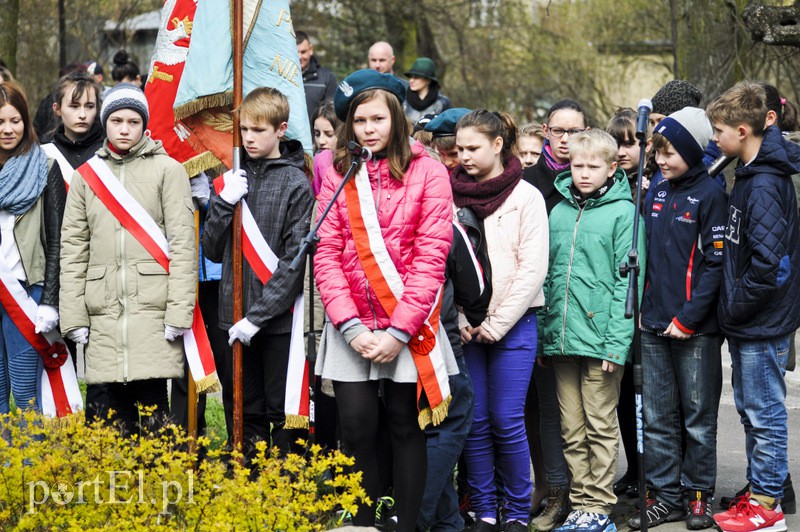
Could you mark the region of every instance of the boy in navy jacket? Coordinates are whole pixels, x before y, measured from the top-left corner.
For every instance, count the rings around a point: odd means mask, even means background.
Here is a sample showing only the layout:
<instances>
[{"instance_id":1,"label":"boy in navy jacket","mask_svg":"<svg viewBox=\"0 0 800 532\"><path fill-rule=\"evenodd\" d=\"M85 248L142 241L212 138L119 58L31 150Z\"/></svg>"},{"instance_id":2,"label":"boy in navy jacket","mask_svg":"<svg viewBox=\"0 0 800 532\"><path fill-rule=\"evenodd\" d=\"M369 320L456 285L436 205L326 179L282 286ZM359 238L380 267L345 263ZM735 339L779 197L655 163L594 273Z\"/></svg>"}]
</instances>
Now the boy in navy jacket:
<instances>
[{"instance_id":1,"label":"boy in navy jacket","mask_svg":"<svg viewBox=\"0 0 800 532\"><path fill-rule=\"evenodd\" d=\"M756 83L740 82L709 105L707 112L714 128L714 139L725 156L739 157L735 184L731 192L727 224L722 286L718 310L720 327L728 340L733 369L734 400L744 428L747 442L749 494L731 509L713 516L723 532L763 530L778 532L787 530L782 508L783 484L788 472L786 390L784 377L791 336L800 324L800 314L796 310L800 294L800 240L796 197L790 175L800 172L800 148L783 138L776 126L764 128L767 112L764 89Z\"/></svg>"},{"instance_id":2,"label":"boy in navy jacket","mask_svg":"<svg viewBox=\"0 0 800 532\"><path fill-rule=\"evenodd\" d=\"M668 116L656 126L653 137L655 159L664 177L645 206L648 262L641 314L644 400L648 527L687 518L687 529L696 530L714 526L710 510L716 479L716 448L717 416L721 390L721 339L715 314L722 275L723 243L727 206L726 193L709 177L702 156L712 134L712 128L702 109L687 107ZM687 435L685 455L681 449L680 434L685 427ZM682 500L683 489L688 492L689 512L688 517ZM629 522L634 529L642 526L637 515Z\"/></svg>"}]
</instances>

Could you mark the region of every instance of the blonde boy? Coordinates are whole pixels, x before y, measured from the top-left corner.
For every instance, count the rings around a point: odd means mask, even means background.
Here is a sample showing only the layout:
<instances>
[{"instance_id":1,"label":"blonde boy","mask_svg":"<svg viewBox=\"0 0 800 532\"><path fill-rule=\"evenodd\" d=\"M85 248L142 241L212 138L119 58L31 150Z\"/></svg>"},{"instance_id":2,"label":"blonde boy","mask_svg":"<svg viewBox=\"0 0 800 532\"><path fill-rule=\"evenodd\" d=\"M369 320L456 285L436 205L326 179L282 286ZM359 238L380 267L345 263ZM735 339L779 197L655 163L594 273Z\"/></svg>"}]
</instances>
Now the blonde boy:
<instances>
[{"instance_id":1,"label":"blonde boy","mask_svg":"<svg viewBox=\"0 0 800 532\"><path fill-rule=\"evenodd\" d=\"M243 344L243 387L245 451L252 452L254 440L270 441L283 452L287 452L297 436L285 428L284 399L292 322L291 307L302 289L303 269L292 272L289 268L309 227L313 198L309 183L304 172L304 152L300 141L285 139L289 112L288 99L276 89L261 87L249 93L240 107L240 129L246 154L241 170L224 174L224 189L210 200L203 235L203 244L206 255L210 260L223 263L220 291L219 326L228 330L231 346L236 339ZM243 303L245 318L233 324L233 285L231 228L234 206L242 199L246 200L258 228L279 262L268 281L264 284L246 259L243 266Z\"/></svg>"},{"instance_id":2,"label":"blonde boy","mask_svg":"<svg viewBox=\"0 0 800 532\"><path fill-rule=\"evenodd\" d=\"M547 306L544 312L543 355L552 357L561 413L562 433L565 443L564 454L572 476L570 499L573 510L557 532L573 531L577 525L589 532L612 532L617 529L608 516L617 499L612 490L618 454L618 429L616 412L623 369L632 340L634 323L624 317L628 280L620 275L618 268L632 246L635 209L625 174L617 165L617 144L610 135L600 130L589 130L570 137L571 170L556 176L555 186L565 198L550 214L550 267L546 284ZM644 231L639 236L640 265L644 266Z\"/></svg>"},{"instance_id":3,"label":"blonde boy","mask_svg":"<svg viewBox=\"0 0 800 532\"><path fill-rule=\"evenodd\" d=\"M739 158L735 184L730 194L721 292L718 310L720 328L727 338L733 367L733 384L735 404L744 426L747 443L749 492L741 503L713 517L724 532L763 530L779 532L787 529L782 508L783 484L788 472L786 390L784 379L790 338L800 323L800 314L796 310L800 294L800 255L796 198L790 175L800 172L800 148L784 139L776 126L764 129L767 112L764 89L756 83L740 82L709 105L707 113L714 130L713 139L725 155Z\"/></svg>"}]
</instances>

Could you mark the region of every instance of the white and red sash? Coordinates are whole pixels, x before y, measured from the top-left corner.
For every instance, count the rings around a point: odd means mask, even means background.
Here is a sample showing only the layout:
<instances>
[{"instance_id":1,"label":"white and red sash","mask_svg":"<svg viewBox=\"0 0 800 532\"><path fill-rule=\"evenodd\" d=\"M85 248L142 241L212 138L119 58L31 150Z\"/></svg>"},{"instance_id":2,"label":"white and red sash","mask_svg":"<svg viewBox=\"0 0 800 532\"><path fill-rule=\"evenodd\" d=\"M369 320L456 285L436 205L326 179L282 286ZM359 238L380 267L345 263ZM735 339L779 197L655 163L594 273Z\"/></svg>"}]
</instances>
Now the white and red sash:
<instances>
[{"instance_id":1,"label":"white and red sash","mask_svg":"<svg viewBox=\"0 0 800 532\"><path fill-rule=\"evenodd\" d=\"M50 417L63 417L83 409L83 403L74 368L65 344L58 331L54 330L48 333L35 333L35 322L38 306L9 269L4 259L0 256L0 302L19 331L43 359L52 358L55 354L66 355L66 361L58 368L43 368L40 380L40 390L39 403L43 413Z\"/></svg>"},{"instance_id":2,"label":"white and red sash","mask_svg":"<svg viewBox=\"0 0 800 532\"><path fill-rule=\"evenodd\" d=\"M96 155L77 169L90 188L122 226L143 246L164 269L169 272L170 254L168 241L158 225L152 217L124 187L103 160ZM194 310L192 327L183 337L183 343L190 370L199 393L218 392L221 388L216 371L213 355L199 307L196 300Z\"/></svg>"},{"instance_id":3,"label":"white and red sash","mask_svg":"<svg viewBox=\"0 0 800 532\"><path fill-rule=\"evenodd\" d=\"M369 282L385 311L391 316L403 294L404 287L402 279L386 247L381 230L371 187L365 165L362 165L355 177L345 186L344 190L353 238L360 262ZM439 287L432 309L419 330L408 343L418 374L417 388L418 420L422 430L429 424L438 425L446 418L451 400L448 376L441 346L436 338L439 331L442 287ZM427 405L421 401L423 391L427 400Z\"/></svg>"},{"instance_id":4,"label":"white and red sash","mask_svg":"<svg viewBox=\"0 0 800 532\"><path fill-rule=\"evenodd\" d=\"M41 147L47 156L54 160L58 165L62 175L67 191L69 191L71 180L75 170L69 163L54 143L41 144Z\"/></svg>"},{"instance_id":5,"label":"white and red sash","mask_svg":"<svg viewBox=\"0 0 800 532\"><path fill-rule=\"evenodd\" d=\"M292 327L290 343L289 361L286 380L285 405L286 428L309 428L309 391L308 387L309 371L303 342L304 322L304 295L302 291L295 300L292 311ZM262 284L266 284L278 267L279 259L264 238L245 200L242 198L242 252L249 266L256 274ZM224 175L214 180L215 191L218 195L224 187Z\"/></svg>"}]
</instances>

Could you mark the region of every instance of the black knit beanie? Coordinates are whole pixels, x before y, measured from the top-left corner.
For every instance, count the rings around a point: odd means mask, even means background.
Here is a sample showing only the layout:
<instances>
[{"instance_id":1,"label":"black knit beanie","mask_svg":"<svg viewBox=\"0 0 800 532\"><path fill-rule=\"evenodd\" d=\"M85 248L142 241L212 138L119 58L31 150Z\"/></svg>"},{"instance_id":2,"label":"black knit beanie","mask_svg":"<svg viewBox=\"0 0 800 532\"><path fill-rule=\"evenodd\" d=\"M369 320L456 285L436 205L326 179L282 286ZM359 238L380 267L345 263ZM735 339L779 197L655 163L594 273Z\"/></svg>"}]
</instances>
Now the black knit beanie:
<instances>
[{"instance_id":1,"label":"black knit beanie","mask_svg":"<svg viewBox=\"0 0 800 532\"><path fill-rule=\"evenodd\" d=\"M703 93L696 87L687 81L683 80L672 80L660 88L652 99L652 103L653 107L652 112L664 115L669 115L686 107L698 107L703 97Z\"/></svg>"}]
</instances>

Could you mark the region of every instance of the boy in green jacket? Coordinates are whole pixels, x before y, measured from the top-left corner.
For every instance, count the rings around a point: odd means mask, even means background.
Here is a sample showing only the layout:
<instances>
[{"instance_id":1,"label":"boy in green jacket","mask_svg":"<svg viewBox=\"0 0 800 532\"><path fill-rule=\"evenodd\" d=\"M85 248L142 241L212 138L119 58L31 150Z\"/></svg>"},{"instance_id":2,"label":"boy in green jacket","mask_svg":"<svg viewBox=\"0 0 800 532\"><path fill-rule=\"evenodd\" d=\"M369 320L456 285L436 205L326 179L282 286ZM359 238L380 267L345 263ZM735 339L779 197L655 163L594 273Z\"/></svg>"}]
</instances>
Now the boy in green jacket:
<instances>
[{"instance_id":1,"label":"boy in green jacket","mask_svg":"<svg viewBox=\"0 0 800 532\"><path fill-rule=\"evenodd\" d=\"M550 267L545 285L547 304L544 314L543 355L552 356L560 408L565 457L571 473L570 501L573 509L566 521L556 532L579 530L589 532L615 532L616 528L609 515L616 500L613 489L618 453L619 432L616 413L622 374L632 340L634 323L624 317L628 280L620 275L618 265L625 260L632 243L635 211L625 173L617 167L617 144L610 135L600 130L589 130L570 137L571 170L556 177L555 186L566 198L553 209L550 216ZM644 266L645 242L643 229L638 244L642 270Z\"/></svg>"}]
</instances>

